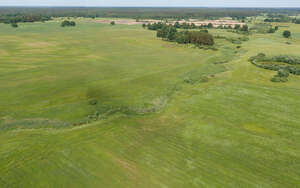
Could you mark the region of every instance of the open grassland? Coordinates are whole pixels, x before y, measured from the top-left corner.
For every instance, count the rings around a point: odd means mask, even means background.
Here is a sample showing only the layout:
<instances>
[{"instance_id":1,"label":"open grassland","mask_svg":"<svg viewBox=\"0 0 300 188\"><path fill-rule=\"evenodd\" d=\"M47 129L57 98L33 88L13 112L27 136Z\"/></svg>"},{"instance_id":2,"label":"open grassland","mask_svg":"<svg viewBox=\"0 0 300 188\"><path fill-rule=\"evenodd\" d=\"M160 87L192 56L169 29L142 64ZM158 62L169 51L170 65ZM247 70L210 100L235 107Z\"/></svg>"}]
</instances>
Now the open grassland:
<instances>
[{"instance_id":1,"label":"open grassland","mask_svg":"<svg viewBox=\"0 0 300 188\"><path fill-rule=\"evenodd\" d=\"M206 50L170 43L157 39L154 32L145 30L138 26L99 24L86 19L81 19L74 28L61 28L57 22L21 24L17 30L7 25L0 24L0 187L271 187L300 187L300 76L290 75L288 83L273 83L269 81L275 72L258 68L248 62L248 58L261 52L271 56L280 54L299 55L300 47L300 25L287 24L294 35L292 39L284 39L281 35L283 28L275 34L256 34L249 36L249 40L242 42L240 49L226 39L216 39L216 50ZM237 38L242 36L222 30L212 29L209 33L230 38ZM96 113L103 117L90 123L86 123L88 116ZM98 102L93 105L89 104L91 100ZM76 123L86 122L80 126Z\"/></svg>"}]
</instances>

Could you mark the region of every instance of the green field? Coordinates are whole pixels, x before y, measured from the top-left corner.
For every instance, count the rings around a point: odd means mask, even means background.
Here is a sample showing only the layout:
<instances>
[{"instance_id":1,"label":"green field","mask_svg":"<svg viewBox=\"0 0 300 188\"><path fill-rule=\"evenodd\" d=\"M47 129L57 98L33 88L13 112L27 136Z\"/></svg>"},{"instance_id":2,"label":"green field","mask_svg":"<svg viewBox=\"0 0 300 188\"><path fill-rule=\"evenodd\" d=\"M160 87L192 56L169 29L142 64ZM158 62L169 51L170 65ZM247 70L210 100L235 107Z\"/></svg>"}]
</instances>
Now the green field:
<instances>
[{"instance_id":1,"label":"green field","mask_svg":"<svg viewBox=\"0 0 300 188\"><path fill-rule=\"evenodd\" d=\"M144 29L139 25L132 26L100 24L88 19L78 19L76 28L62 28L57 20L41 23L24 23L15 28L4 24L0 24L0 187L153 187L264 187L269 188L300 187L300 76L291 75L287 83L274 83L269 80L276 72L258 68L248 62L248 58L262 52L269 55L300 55L300 25L287 24L274 34L254 34L249 36L249 40L242 42L239 49L229 41L224 39L215 39L215 50L196 48L192 46L175 44L158 39L155 32ZM236 39L242 35L210 28L210 34ZM284 29L291 29L293 37L285 40L281 35Z\"/></svg>"}]
</instances>

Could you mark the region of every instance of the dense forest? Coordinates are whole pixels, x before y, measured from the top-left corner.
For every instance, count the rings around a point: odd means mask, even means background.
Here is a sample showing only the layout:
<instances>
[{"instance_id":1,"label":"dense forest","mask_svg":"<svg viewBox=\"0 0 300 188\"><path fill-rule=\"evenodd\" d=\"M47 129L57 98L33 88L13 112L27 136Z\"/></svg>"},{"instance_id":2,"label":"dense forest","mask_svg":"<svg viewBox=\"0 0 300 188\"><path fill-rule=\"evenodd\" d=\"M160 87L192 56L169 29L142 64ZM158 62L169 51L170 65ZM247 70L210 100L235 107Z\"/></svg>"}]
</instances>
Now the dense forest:
<instances>
[{"instance_id":1,"label":"dense forest","mask_svg":"<svg viewBox=\"0 0 300 188\"><path fill-rule=\"evenodd\" d=\"M87 17L91 18L102 17L130 18L141 19L165 19L169 18L176 19L201 18L204 19L217 19L221 17L231 17L234 19L243 19L249 16L255 16L259 15L263 13L268 13L269 15L280 14L296 15L296 14L300 13L300 9L278 9L256 8L119 8L81 7L0 7L0 22L10 23L25 22L44 21L48 20L52 17Z\"/></svg>"}]
</instances>

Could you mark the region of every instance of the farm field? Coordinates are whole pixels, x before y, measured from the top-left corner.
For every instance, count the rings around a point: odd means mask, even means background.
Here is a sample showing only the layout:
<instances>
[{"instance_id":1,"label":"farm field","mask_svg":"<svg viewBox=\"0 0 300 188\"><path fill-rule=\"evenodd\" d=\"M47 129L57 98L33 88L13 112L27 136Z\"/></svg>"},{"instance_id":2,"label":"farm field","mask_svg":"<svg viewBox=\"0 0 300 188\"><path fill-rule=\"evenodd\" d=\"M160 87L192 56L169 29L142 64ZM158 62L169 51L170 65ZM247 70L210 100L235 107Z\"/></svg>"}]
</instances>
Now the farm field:
<instances>
[{"instance_id":1,"label":"farm field","mask_svg":"<svg viewBox=\"0 0 300 188\"><path fill-rule=\"evenodd\" d=\"M220 37L215 39L214 49L201 49L188 45L181 45L157 39L155 32L143 28L139 25L116 24L115 26L81 18L76 20L77 26L67 28L60 27L60 20L31 23L20 23L17 29L5 24L0 24L0 187L178 187L300 187L300 76L290 75L288 83L274 83L269 80L277 72L256 67L247 60L252 56L262 53L269 55L300 55L300 25L289 23L272 23L286 27L279 27L279 31L273 34L253 34L248 36L249 40L237 45L223 38L237 39L243 35L216 29L209 29L209 33ZM282 33L287 27L293 34L291 39L282 38Z\"/></svg>"}]
</instances>

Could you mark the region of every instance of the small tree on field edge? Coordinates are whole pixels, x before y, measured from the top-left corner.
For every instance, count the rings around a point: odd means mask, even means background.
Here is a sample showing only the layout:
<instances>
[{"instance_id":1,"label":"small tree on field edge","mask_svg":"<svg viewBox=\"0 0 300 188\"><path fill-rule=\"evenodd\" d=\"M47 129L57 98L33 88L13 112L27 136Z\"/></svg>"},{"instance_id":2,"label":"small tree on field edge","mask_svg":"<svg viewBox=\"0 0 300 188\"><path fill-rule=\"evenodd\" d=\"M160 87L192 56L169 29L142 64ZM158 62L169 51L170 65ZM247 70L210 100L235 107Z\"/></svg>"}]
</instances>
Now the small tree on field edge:
<instances>
[{"instance_id":1,"label":"small tree on field edge","mask_svg":"<svg viewBox=\"0 0 300 188\"><path fill-rule=\"evenodd\" d=\"M111 23L111 25L115 25L115 21L111 21L110 25Z\"/></svg>"}]
</instances>

